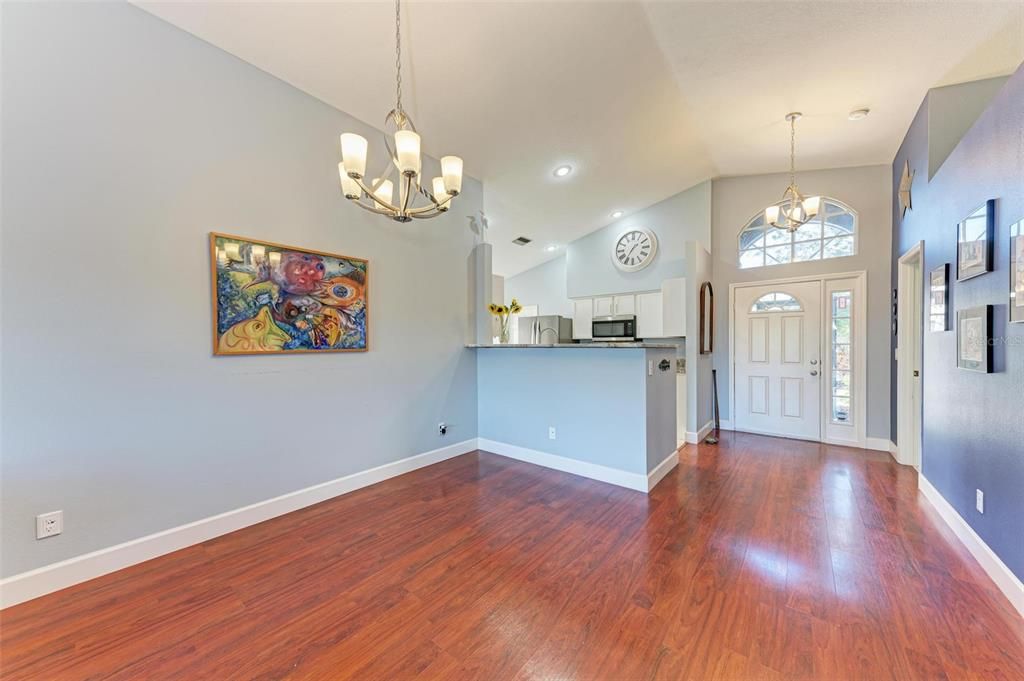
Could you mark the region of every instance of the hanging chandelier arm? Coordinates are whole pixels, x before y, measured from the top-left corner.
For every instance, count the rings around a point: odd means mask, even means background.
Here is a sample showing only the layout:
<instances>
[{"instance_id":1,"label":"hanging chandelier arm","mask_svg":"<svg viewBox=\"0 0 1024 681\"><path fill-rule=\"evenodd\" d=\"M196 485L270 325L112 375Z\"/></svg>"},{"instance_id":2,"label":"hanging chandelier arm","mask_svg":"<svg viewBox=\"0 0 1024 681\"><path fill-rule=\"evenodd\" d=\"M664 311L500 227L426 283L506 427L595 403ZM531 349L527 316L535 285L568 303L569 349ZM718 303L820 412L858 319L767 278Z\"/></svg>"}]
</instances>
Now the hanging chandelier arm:
<instances>
[{"instance_id":1,"label":"hanging chandelier arm","mask_svg":"<svg viewBox=\"0 0 1024 681\"><path fill-rule=\"evenodd\" d=\"M353 178L359 186L368 196L373 203L380 204L386 208L380 209L375 206L368 206L362 203L358 200L353 200L357 205L371 211L386 215L397 215L400 211L398 207L393 205L389 202L384 202L377 199L374 192L363 182L361 178Z\"/></svg>"},{"instance_id":2,"label":"hanging chandelier arm","mask_svg":"<svg viewBox=\"0 0 1024 681\"><path fill-rule=\"evenodd\" d=\"M363 209L373 213L390 217L394 217L395 212L391 210L378 208L375 206L368 205L357 199L353 199L352 202L356 205Z\"/></svg>"},{"instance_id":3,"label":"hanging chandelier arm","mask_svg":"<svg viewBox=\"0 0 1024 681\"><path fill-rule=\"evenodd\" d=\"M404 175L405 183L405 189L402 201L401 214L408 214L409 210L409 206L411 199L413 187L412 186L413 176Z\"/></svg>"}]
</instances>

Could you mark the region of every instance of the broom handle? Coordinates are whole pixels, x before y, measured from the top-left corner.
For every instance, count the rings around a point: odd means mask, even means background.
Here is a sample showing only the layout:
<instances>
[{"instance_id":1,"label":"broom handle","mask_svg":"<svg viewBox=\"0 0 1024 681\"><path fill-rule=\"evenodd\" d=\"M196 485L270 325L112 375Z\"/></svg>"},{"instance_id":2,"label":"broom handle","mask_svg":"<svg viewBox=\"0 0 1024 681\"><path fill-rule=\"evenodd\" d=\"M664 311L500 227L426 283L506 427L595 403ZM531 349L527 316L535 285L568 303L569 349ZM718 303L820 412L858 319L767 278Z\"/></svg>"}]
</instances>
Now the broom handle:
<instances>
[{"instance_id":1,"label":"broom handle","mask_svg":"<svg viewBox=\"0 0 1024 681\"><path fill-rule=\"evenodd\" d=\"M719 403L717 389L717 371L712 368L713 386L713 396L714 422L715 432L717 433L720 428L720 424Z\"/></svg>"}]
</instances>

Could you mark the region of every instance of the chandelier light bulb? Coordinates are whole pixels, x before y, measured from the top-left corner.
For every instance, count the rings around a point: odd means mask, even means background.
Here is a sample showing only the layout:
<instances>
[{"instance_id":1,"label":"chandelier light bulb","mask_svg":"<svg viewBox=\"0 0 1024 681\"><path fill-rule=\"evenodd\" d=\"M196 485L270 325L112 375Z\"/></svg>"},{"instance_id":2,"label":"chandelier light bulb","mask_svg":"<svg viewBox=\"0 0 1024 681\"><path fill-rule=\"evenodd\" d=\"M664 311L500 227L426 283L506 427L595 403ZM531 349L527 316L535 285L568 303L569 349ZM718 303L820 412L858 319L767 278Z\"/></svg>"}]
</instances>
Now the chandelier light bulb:
<instances>
[{"instance_id":1,"label":"chandelier light bulb","mask_svg":"<svg viewBox=\"0 0 1024 681\"><path fill-rule=\"evenodd\" d=\"M419 174L421 166L420 151L420 137L416 132L409 130L399 130L394 134L395 144L395 151L397 158L399 171L408 176L414 176Z\"/></svg>"},{"instance_id":2,"label":"chandelier light bulb","mask_svg":"<svg viewBox=\"0 0 1024 681\"><path fill-rule=\"evenodd\" d=\"M463 161L460 157L454 156L445 156L441 158L442 174L446 192L452 196L458 195L461 191L463 168Z\"/></svg>"},{"instance_id":3,"label":"chandelier light bulb","mask_svg":"<svg viewBox=\"0 0 1024 681\"><path fill-rule=\"evenodd\" d=\"M381 181L380 178L376 178L372 181L372 185L378 188L372 193L379 208L383 208L391 204L393 193L393 183L389 180L385 180Z\"/></svg>"},{"instance_id":4,"label":"chandelier light bulb","mask_svg":"<svg viewBox=\"0 0 1024 681\"><path fill-rule=\"evenodd\" d=\"M345 167L344 162L338 163L340 181L343 195L350 200L360 198L362 194L361 189L355 179L349 176L348 172Z\"/></svg>"},{"instance_id":5,"label":"chandelier light bulb","mask_svg":"<svg viewBox=\"0 0 1024 681\"><path fill-rule=\"evenodd\" d=\"M366 164L368 144L366 139L359 135L352 133L345 133L340 136L343 162L350 176L359 179L366 173Z\"/></svg>"}]
</instances>

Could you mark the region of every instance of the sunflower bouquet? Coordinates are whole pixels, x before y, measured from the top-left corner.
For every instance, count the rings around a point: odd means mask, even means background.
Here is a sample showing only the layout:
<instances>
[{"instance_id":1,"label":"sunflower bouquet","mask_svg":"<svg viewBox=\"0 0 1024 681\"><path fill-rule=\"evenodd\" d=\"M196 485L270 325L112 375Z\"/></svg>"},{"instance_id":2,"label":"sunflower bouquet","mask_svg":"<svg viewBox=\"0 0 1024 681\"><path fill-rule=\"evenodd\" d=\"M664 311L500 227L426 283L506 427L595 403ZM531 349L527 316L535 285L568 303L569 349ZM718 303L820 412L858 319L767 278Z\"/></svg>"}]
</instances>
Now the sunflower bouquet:
<instances>
[{"instance_id":1,"label":"sunflower bouquet","mask_svg":"<svg viewBox=\"0 0 1024 681\"><path fill-rule=\"evenodd\" d=\"M492 303L488 305L488 309L491 315L497 318L499 323L499 342L506 345L509 341L509 317L522 311L522 307L514 297L509 305Z\"/></svg>"}]
</instances>

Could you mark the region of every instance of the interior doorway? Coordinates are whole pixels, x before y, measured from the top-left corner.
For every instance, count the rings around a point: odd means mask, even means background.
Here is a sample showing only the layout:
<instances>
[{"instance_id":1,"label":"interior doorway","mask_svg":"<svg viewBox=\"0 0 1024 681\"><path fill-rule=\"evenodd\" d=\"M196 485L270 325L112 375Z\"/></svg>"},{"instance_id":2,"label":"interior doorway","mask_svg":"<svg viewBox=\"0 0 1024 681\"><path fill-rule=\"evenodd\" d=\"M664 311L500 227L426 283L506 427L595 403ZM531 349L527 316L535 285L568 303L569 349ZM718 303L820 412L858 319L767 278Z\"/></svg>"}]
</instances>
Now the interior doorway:
<instances>
[{"instance_id":1,"label":"interior doorway","mask_svg":"<svg viewBox=\"0 0 1024 681\"><path fill-rule=\"evenodd\" d=\"M896 458L899 463L912 466L920 472L921 465L922 409L922 354L924 319L924 242L920 241L901 256L898 262L897 301L897 447Z\"/></svg>"}]
</instances>

